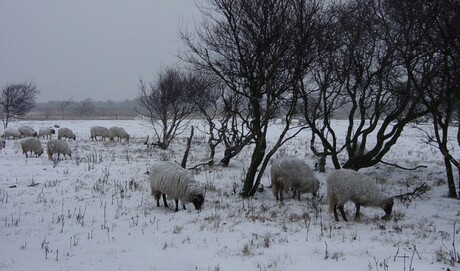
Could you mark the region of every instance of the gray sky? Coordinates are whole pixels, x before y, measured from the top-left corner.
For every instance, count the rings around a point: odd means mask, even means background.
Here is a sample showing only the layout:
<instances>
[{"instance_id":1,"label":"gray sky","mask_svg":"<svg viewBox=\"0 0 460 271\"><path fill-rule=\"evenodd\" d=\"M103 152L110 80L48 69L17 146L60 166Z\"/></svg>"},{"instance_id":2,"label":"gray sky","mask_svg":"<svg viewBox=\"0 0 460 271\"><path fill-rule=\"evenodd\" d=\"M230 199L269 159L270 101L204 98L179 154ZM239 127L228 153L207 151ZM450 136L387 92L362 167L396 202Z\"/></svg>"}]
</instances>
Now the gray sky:
<instances>
[{"instance_id":1,"label":"gray sky","mask_svg":"<svg viewBox=\"0 0 460 271\"><path fill-rule=\"evenodd\" d=\"M148 81L152 81L156 73L163 68L178 63L177 55L182 43L178 37L179 26L184 24L191 28L194 20L199 21L199 13L191 0L6 0L0 0L0 88L10 83L28 80L34 82L40 91L38 102L71 99L78 101L89 97L96 101L133 99L137 96L139 76Z\"/></svg>"}]
</instances>

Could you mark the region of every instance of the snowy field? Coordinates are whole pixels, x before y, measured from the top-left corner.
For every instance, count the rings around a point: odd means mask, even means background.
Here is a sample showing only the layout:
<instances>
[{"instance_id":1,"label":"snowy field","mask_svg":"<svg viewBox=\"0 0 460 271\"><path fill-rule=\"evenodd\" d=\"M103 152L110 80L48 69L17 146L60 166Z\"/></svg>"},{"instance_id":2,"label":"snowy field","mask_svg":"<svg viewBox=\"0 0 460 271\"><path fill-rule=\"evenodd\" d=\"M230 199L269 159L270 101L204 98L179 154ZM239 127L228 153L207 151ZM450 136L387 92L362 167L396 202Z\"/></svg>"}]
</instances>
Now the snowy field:
<instances>
[{"instance_id":1,"label":"snowy field","mask_svg":"<svg viewBox=\"0 0 460 271\"><path fill-rule=\"evenodd\" d=\"M311 195L302 195L302 201L287 199L283 205L277 204L271 191L266 188L253 198L244 200L233 192L238 192L252 153L249 148L243 150L231 163L229 168L217 167L193 172L196 180L208 189L202 211L198 213L190 203L187 209L175 213L172 200L169 208L157 207L150 195L146 171L155 161L164 160L182 161L188 131L174 141L169 150L147 149L143 142L152 129L149 123L138 120L113 121L27 121L11 123L10 127L28 125L36 129L56 124L73 129L78 140L69 142L73 150L72 159L63 160L55 165L44 154L38 158L27 158L21 153L19 140L7 140L6 148L0 151L0 270L277 270L459 270L460 264L450 262L457 257L460 249L460 201L446 198L447 188L441 155L438 150L421 142L421 132L412 128L407 128L394 149L385 157L385 161L408 167L423 165L428 166L411 172L383 165L361 170L376 179L381 189L393 195L404 193L426 182L429 190L422 198L409 202L396 201L391 222L378 219L384 214L382 210L373 208L361 208L361 222L335 222L327 207L325 179L332 170L329 160L326 173L314 172L321 183L319 200L314 204ZM88 129L93 125L112 126L123 126L131 136L130 142L91 142ZM305 131L280 149L276 155L293 155L304 160L313 167L315 160L308 147L309 133ZM188 163L190 167L206 160L208 153L206 137L196 130ZM354 205L350 203L345 206L349 218L353 217ZM270 184L268 168L263 179L265 188ZM344 122L337 121L335 125L345 130ZM458 146L453 146L456 157L460 155ZM218 149L216 160L221 159L222 149ZM277 126L272 126L272 135L277 134Z\"/></svg>"}]
</instances>

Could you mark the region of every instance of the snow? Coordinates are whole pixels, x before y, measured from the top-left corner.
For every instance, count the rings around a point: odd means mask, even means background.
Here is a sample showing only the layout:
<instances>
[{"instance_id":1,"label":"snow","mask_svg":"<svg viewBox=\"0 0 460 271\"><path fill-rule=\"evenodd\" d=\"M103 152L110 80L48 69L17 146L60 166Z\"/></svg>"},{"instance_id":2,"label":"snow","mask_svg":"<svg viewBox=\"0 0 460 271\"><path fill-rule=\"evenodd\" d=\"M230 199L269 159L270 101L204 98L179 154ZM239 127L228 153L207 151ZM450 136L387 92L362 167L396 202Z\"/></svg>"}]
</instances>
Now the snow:
<instances>
[{"instance_id":1,"label":"snow","mask_svg":"<svg viewBox=\"0 0 460 271\"><path fill-rule=\"evenodd\" d=\"M181 161L188 133L181 134L172 144L170 150L149 149L142 143L153 130L148 121L138 120L56 121L23 121L10 124L11 128L27 124L35 129L56 124L70 128L76 133L77 141L68 141L72 148L72 158L54 163L45 156L28 158L21 153L19 140L8 140L4 149L0 151L0 270L241 270L395 270L454 270L460 263L450 264L450 259L460 241L458 236L460 201L447 198L447 188L442 158L438 150L421 142L422 132L413 128L406 129L398 143L384 160L406 166L427 165L415 171L407 171L384 165L361 170L376 179L382 189L391 194L404 193L427 181L429 189L423 198L407 202L396 200L391 221L379 220L384 211L373 208L361 208L361 223L337 221L327 211L325 179L332 170L332 163L328 160L326 173L314 172L321 183L319 200L315 203L310 194L302 195L301 202L287 198L284 204L278 204L269 188L252 198L244 200L232 191L242 189L241 181L249 164L251 151L246 149L232 161L229 168L217 167L193 172L196 180L207 188L203 209L198 213L190 203L187 209L175 213L172 201L169 208L157 207L150 194L146 172L152 163L159 160ZM277 154L293 155L313 166L315 159L309 150L309 132L305 131L282 147ZM130 142L90 141L89 128L94 125L123 127L130 135ZM208 153L205 135L196 132L187 166L192 166L206 160ZM273 142L279 127L273 124L268 143ZM270 184L268 167L262 180L266 188ZM339 131L345 132L345 121L335 121ZM345 208L349 215L354 212L354 204L348 203ZM460 154L458 146L451 146L457 158ZM218 149L218 159L224 150Z\"/></svg>"}]
</instances>

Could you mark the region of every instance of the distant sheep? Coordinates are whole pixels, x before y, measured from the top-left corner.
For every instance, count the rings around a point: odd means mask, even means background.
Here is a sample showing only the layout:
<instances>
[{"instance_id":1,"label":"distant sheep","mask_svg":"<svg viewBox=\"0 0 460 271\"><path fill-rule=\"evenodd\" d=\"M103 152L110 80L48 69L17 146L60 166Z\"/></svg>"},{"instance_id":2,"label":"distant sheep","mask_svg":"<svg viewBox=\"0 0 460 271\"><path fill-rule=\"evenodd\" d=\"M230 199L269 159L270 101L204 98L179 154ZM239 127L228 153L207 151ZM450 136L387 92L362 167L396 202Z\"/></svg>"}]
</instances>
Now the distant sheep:
<instances>
[{"instance_id":1,"label":"distant sheep","mask_svg":"<svg viewBox=\"0 0 460 271\"><path fill-rule=\"evenodd\" d=\"M42 127L41 129L40 127L38 134L38 138L43 137L45 139L51 139L53 134L55 134L55 130L53 128L49 127Z\"/></svg>"},{"instance_id":2,"label":"distant sheep","mask_svg":"<svg viewBox=\"0 0 460 271\"><path fill-rule=\"evenodd\" d=\"M157 207L159 207L159 201L161 196L163 196L164 206L168 207L166 196L175 200L176 206L175 211L178 212L178 200L180 199L185 210L185 204L189 202L193 203L195 209L200 210L204 200L204 189L198 185L189 172L185 169L173 162L156 162L151 168L149 174L151 189L151 194L157 202Z\"/></svg>"},{"instance_id":3,"label":"distant sheep","mask_svg":"<svg viewBox=\"0 0 460 271\"><path fill-rule=\"evenodd\" d=\"M76 140L76 136L71 129L67 128L59 128L58 131L58 139L71 139Z\"/></svg>"},{"instance_id":4,"label":"distant sheep","mask_svg":"<svg viewBox=\"0 0 460 271\"><path fill-rule=\"evenodd\" d=\"M22 137L21 136L21 134L17 128L6 128L2 137L6 139L10 139L11 136L13 139Z\"/></svg>"},{"instance_id":5,"label":"distant sheep","mask_svg":"<svg viewBox=\"0 0 460 271\"><path fill-rule=\"evenodd\" d=\"M67 156L71 157L71 149L69 145L64 141L57 139L52 139L47 142L47 152L49 160L52 160L53 154L58 154L58 161L60 158L60 154L63 154L65 159L67 159L66 155Z\"/></svg>"},{"instance_id":6,"label":"distant sheep","mask_svg":"<svg viewBox=\"0 0 460 271\"><path fill-rule=\"evenodd\" d=\"M5 140L0 140L0 150L4 148L5 148L6 144Z\"/></svg>"},{"instance_id":7,"label":"distant sheep","mask_svg":"<svg viewBox=\"0 0 460 271\"><path fill-rule=\"evenodd\" d=\"M20 126L18 129L21 135L21 137L37 137L38 134L37 133L34 129L28 126Z\"/></svg>"},{"instance_id":8,"label":"distant sheep","mask_svg":"<svg viewBox=\"0 0 460 271\"><path fill-rule=\"evenodd\" d=\"M25 154L27 158L28 156L28 152L32 152L38 157L42 155L43 154L43 150L42 146L41 141L35 138L31 137L27 137L27 138L21 140L20 144L22 149L24 155Z\"/></svg>"},{"instance_id":9,"label":"distant sheep","mask_svg":"<svg viewBox=\"0 0 460 271\"><path fill-rule=\"evenodd\" d=\"M292 157L284 157L273 160L271 168L271 176L272 190L277 200L284 201L283 191L292 188L294 191L293 199L296 195L300 201L300 194L305 193L311 193L315 196L319 186L319 182L307 164L296 158Z\"/></svg>"},{"instance_id":10,"label":"distant sheep","mask_svg":"<svg viewBox=\"0 0 460 271\"><path fill-rule=\"evenodd\" d=\"M116 136L118 139L118 141L122 139L126 139L126 141L129 141L129 134L121 127L113 126L108 129L109 137L112 142Z\"/></svg>"},{"instance_id":11,"label":"distant sheep","mask_svg":"<svg viewBox=\"0 0 460 271\"><path fill-rule=\"evenodd\" d=\"M329 203L329 211L334 213L334 217L336 221L339 221L337 210L338 208L344 221L348 221L344 211L344 206L347 201L354 201L356 208L355 221L360 221L360 206L381 207L385 212L386 215L382 219L387 219L391 217L392 208L394 203L393 198L381 192L378 188L376 182L369 177L356 171L348 169L341 169L335 171L328 176L327 181L327 195Z\"/></svg>"},{"instance_id":12,"label":"distant sheep","mask_svg":"<svg viewBox=\"0 0 460 271\"><path fill-rule=\"evenodd\" d=\"M96 140L97 142L97 137L100 136L104 142L106 138L109 137L109 130L105 127L99 126L95 126L90 128L91 140Z\"/></svg>"}]
</instances>

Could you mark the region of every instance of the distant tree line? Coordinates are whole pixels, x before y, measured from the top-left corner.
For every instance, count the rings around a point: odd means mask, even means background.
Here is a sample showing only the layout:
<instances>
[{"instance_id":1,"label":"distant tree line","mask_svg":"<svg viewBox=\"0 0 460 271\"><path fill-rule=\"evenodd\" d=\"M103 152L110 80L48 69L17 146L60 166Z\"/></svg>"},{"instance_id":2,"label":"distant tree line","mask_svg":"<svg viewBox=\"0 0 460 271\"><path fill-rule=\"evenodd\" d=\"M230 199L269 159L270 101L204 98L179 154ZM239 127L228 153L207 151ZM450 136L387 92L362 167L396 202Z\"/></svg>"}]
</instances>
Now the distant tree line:
<instances>
[{"instance_id":1,"label":"distant tree line","mask_svg":"<svg viewBox=\"0 0 460 271\"><path fill-rule=\"evenodd\" d=\"M37 103L33 110L28 115L29 118L50 120L61 119L119 119L132 118L136 117L136 111L137 101L135 100L117 101L117 102L109 100L105 101L95 101L90 98L86 98L80 101L74 101L73 99L69 99L60 101L50 101L41 103Z\"/></svg>"},{"instance_id":2,"label":"distant tree line","mask_svg":"<svg viewBox=\"0 0 460 271\"><path fill-rule=\"evenodd\" d=\"M166 148L176 133L183 130L188 115L199 113L208 123L209 148L213 151L218 144L225 144L224 158L219 162L224 166L245 147L251 145L253 152L244 180L242 196L251 196L255 193L270 159L279 147L304 129L311 132L311 149L313 153L330 158L335 168L359 169L373 166L380 162L395 144L406 126L424 119L432 120L433 130L427 132L427 142L436 145L444 156L450 197L457 197L452 168L460 169L459 160L451 152L447 136L449 129L456 126L458 136L456 144L460 146L460 129L458 123L460 112L460 27L460 0L418 0L410 1L388 0L353 0L349 1L293 0L280 1L208 0L201 5L202 20L193 31L181 30L180 36L189 50L181 57L187 65L180 69L167 69L149 83L140 80L139 104L156 128L159 123L162 129L155 130L158 147ZM273 145L267 145L267 132L275 117L283 119L279 137ZM340 112L349 121L345 138L338 135L333 120ZM295 124L292 119L301 116L305 124ZM214 161L214 152L211 151L210 164Z\"/></svg>"}]
</instances>

